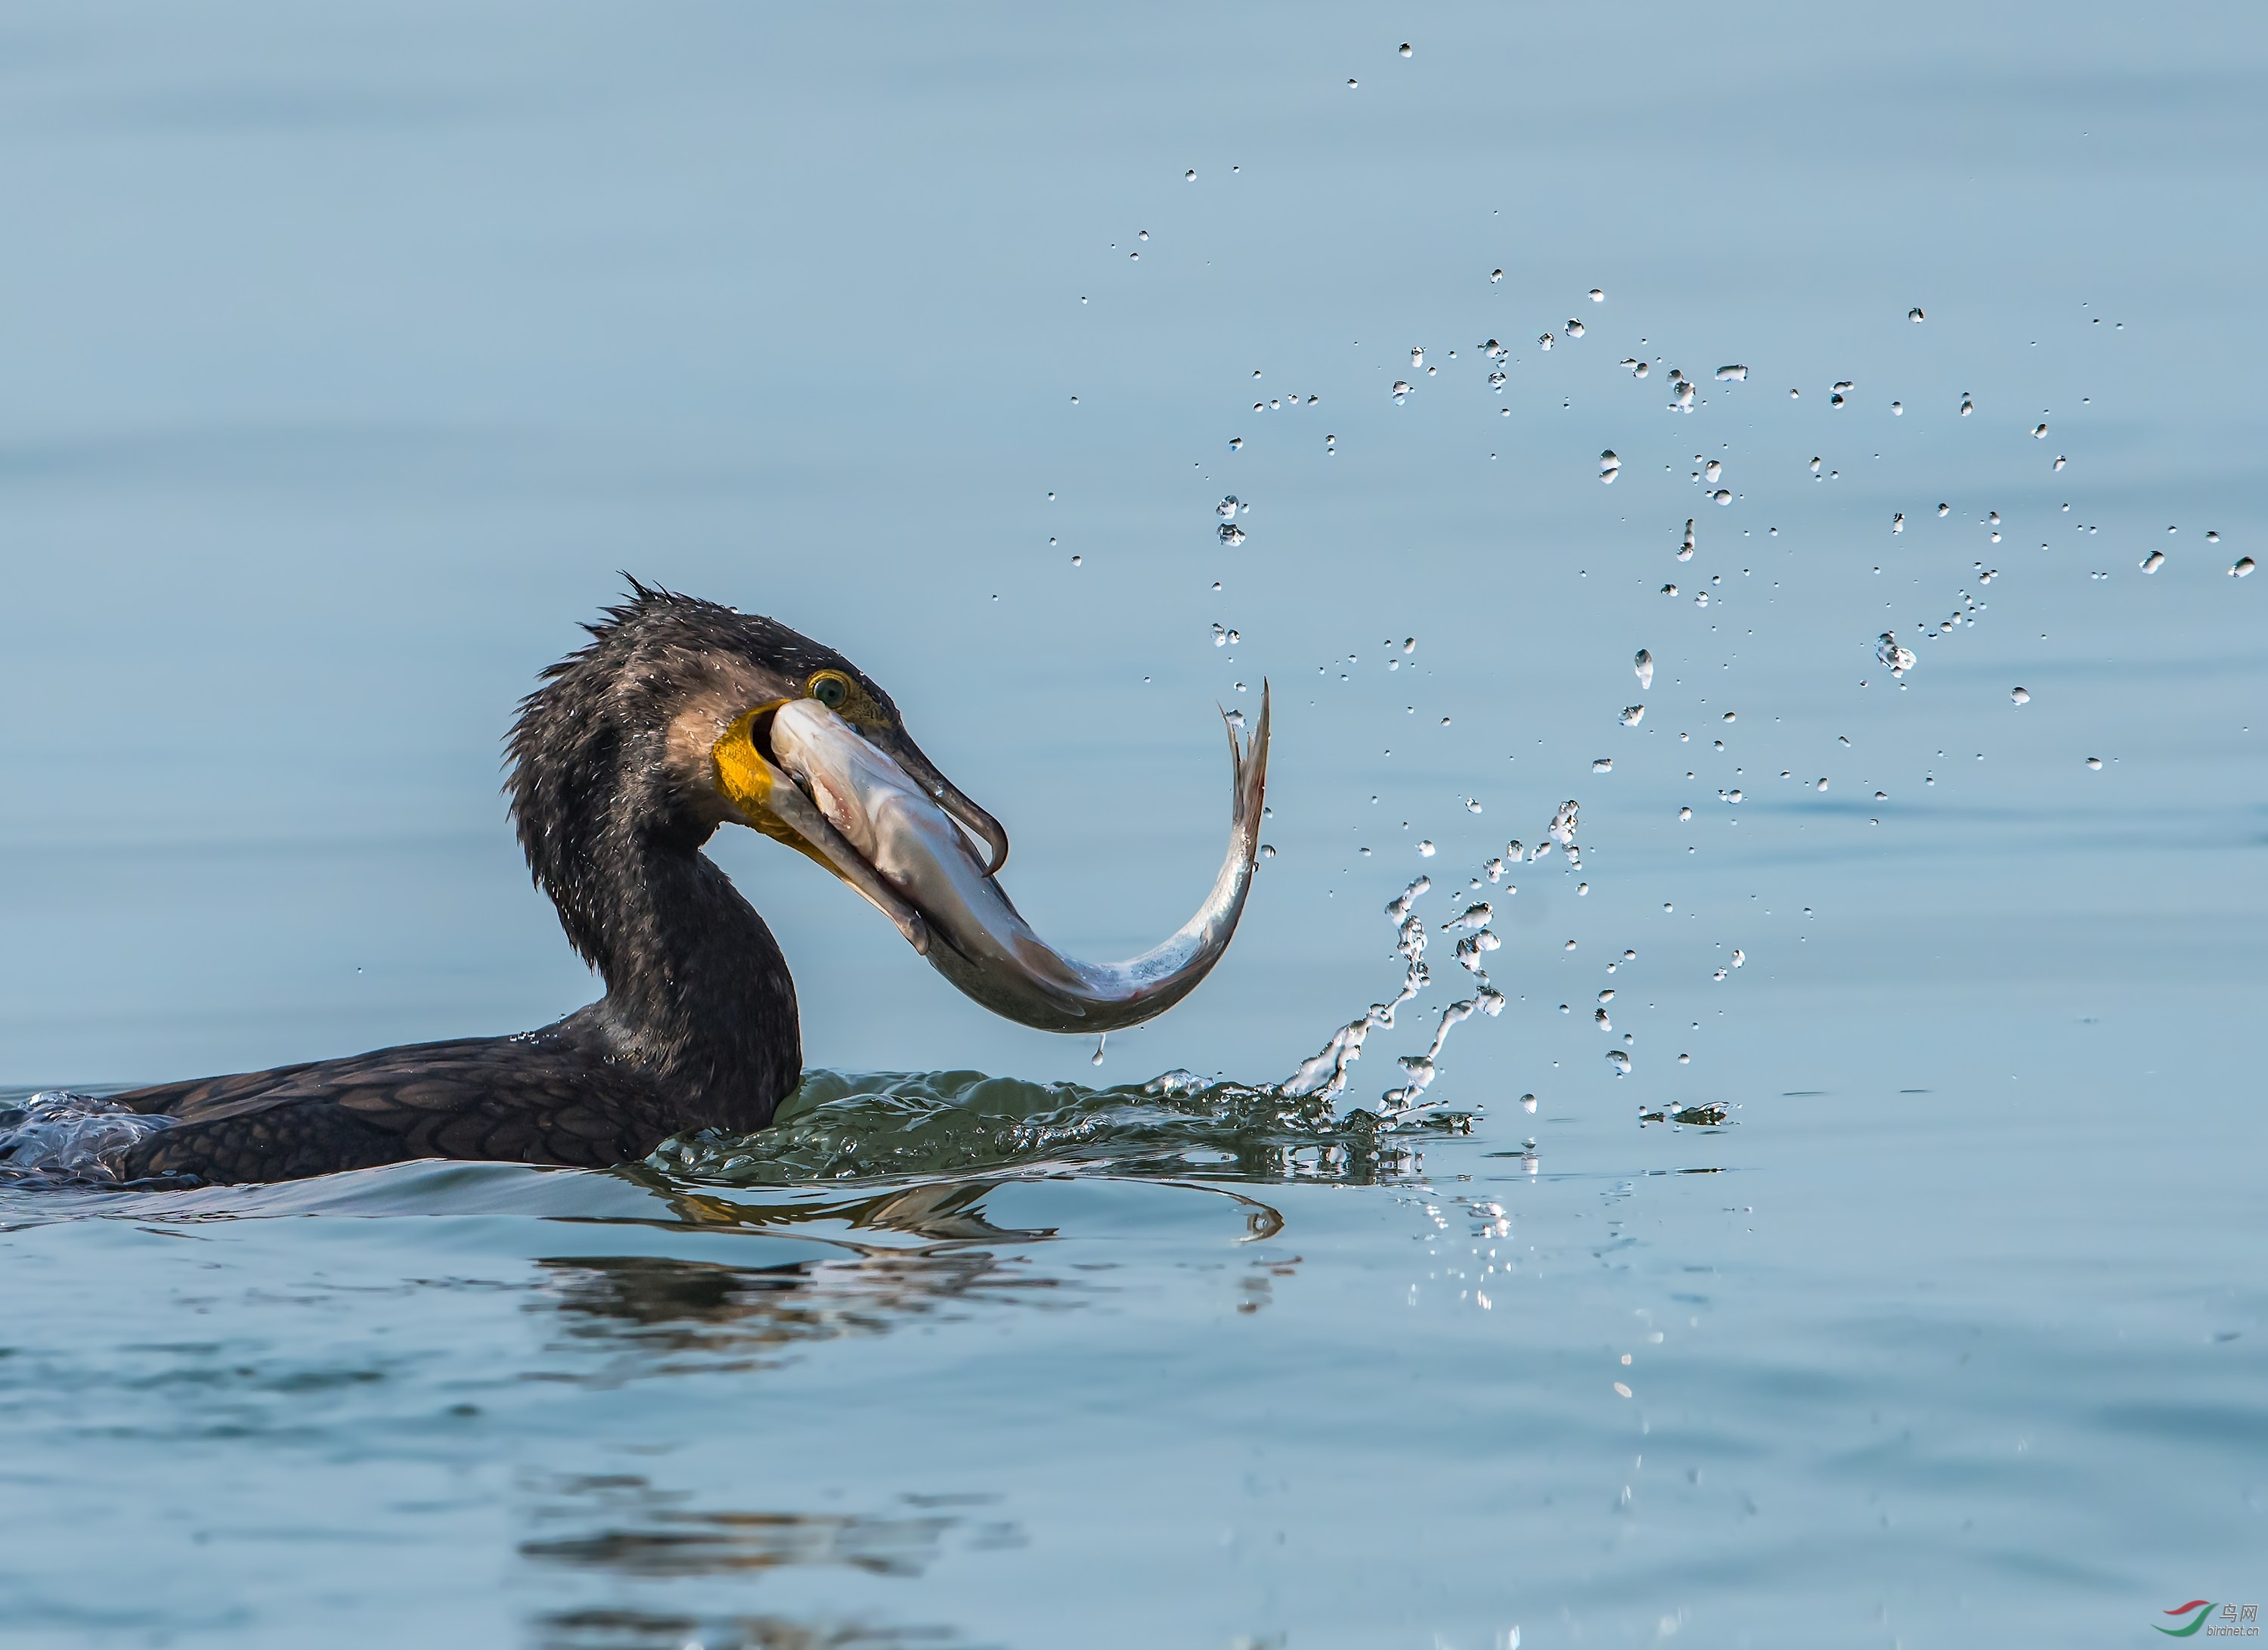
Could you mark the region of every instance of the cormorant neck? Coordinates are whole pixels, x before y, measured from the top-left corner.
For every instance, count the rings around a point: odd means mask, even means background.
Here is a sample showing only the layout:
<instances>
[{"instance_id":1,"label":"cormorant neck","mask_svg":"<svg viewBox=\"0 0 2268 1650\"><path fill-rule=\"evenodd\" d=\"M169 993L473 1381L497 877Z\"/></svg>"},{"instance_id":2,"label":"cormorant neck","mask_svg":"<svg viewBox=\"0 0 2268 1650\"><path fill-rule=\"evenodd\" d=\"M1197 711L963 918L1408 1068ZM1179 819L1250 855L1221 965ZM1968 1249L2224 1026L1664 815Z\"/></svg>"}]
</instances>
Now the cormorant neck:
<instances>
[{"instance_id":1,"label":"cormorant neck","mask_svg":"<svg viewBox=\"0 0 2268 1650\"><path fill-rule=\"evenodd\" d=\"M571 904L586 912L603 912L589 954L608 988L600 1014L619 1050L684 1100L687 1128L712 1126L742 1133L768 1124L777 1104L799 1081L802 1057L793 982L776 938L725 875L691 843L641 836L621 855L585 862L584 868L599 886L576 888ZM557 895L563 912L571 899Z\"/></svg>"}]
</instances>

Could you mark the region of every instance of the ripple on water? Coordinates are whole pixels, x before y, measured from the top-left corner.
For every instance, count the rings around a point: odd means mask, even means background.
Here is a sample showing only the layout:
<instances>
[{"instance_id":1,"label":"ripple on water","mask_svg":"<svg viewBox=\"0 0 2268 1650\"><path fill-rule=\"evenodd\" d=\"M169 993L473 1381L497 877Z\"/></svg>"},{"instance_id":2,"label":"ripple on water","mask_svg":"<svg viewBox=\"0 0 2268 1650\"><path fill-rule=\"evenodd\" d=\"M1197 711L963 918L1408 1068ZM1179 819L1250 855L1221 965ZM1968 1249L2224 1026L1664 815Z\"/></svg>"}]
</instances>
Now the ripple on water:
<instances>
[{"instance_id":1,"label":"ripple on water","mask_svg":"<svg viewBox=\"0 0 2268 1650\"><path fill-rule=\"evenodd\" d=\"M1362 1109L1341 1116L1329 1095L1296 1096L1277 1087L1203 1080L1178 1071L1141 1085L1097 1089L1070 1082L1041 1083L974 1072L866 1073L812 1071L783 1105L772 1128L747 1136L696 1135L668 1142L647 1162L675 1181L750 1188L1050 1168L1133 1177L1254 1181L1323 1178L1367 1183L1414 1172L1417 1140L1425 1132L1459 1132L1470 1126L1468 1116L1449 1111L1387 1121Z\"/></svg>"},{"instance_id":2,"label":"ripple on water","mask_svg":"<svg viewBox=\"0 0 2268 1650\"><path fill-rule=\"evenodd\" d=\"M104 1097L62 1090L47 1090L0 1100L0 1174L11 1177L33 1176L67 1183L112 1184L118 1181L116 1164L136 1143L170 1125L171 1119L139 1115Z\"/></svg>"}]
</instances>

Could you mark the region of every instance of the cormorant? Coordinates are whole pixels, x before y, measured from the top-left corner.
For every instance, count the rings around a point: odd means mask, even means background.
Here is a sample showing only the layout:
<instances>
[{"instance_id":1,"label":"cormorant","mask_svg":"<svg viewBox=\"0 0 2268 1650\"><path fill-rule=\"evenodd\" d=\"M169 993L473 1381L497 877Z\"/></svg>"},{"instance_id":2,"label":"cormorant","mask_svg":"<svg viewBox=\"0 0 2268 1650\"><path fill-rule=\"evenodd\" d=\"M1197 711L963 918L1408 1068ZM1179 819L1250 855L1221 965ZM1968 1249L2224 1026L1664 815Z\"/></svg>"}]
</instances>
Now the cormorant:
<instances>
[{"instance_id":1,"label":"cormorant","mask_svg":"<svg viewBox=\"0 0 2268 1650\"><path fill-rule=\"evenodd\" d=\"M1064 958L1037 939L992 879L1009 852L1003 827L946 780L910 738L891 697L843 655L771 620L632 581L630 592L522 702L508 741L510 813L536 883L555 904L569 941L604 980L602 999L526 1035L441 1042L138 1090L112 1103L171 1121L131 1146L114 1167L120 1178L264 1182L432 1156L602 1168L641 1158L681 1131L760 1131L799 1081L803 1065L795 990L783 953L763 921L701 849L720 823L741 823L804 852L878 905L954 984L997 1012L1043 1028L1102 1032L1152 1017L1192 989L1226 947L1252 879L1265 776L1267 702L1248 747L1229 720L1235 803L1227 860L1205 905L1173 939L1134 962L1095 967Z\"/></svg>"}]
</instances>

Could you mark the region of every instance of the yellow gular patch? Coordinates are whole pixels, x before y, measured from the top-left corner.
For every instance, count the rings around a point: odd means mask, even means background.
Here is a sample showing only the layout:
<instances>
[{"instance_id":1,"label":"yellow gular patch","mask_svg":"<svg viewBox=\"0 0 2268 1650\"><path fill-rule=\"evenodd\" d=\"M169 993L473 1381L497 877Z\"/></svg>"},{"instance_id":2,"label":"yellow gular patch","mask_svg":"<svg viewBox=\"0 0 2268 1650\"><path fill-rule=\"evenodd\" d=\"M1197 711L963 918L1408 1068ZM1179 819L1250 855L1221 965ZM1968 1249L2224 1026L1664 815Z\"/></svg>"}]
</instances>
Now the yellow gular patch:
<instances>
[{"instance_id":1,"label":"yellow gular patch","mask_svg":"<svg viewBox=\"0 0 2268 1650\"><path fill-rule=\"evenodd\" d=\"M756 706L737 718L713 746L711 753L719 792L735 807L751 829L800 851L835 874L835 867L801 836L774 814L769 802L777 773L753 738L758 724L787 701L780 700Z\"/></svg>"}]
</instances>

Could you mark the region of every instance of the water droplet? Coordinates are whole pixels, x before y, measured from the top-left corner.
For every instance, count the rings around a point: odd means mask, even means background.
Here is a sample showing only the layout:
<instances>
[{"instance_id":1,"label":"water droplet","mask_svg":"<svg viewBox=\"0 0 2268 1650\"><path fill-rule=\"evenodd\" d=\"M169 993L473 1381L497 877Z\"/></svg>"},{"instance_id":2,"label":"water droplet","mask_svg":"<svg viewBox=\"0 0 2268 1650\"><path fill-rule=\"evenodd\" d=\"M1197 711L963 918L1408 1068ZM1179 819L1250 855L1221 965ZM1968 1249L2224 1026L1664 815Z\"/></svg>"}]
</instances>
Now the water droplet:
<instances>
[{"instance_id":1,"label":"water droplet","mask_svg":"<svg viewBox=\"0 0 2268 1650\"><path fill-rule=\"evenodd\" d=\"M1815 455L1809 462L1808 468L1812 475L1815 477L1822 475L1822 459Z\"/></svg>"},{"instance_id":2,"label":"water droplet","mask_svg":"<svg viewBox=\"0 0 2268 1650\"><path fill-rule=\"evenodd\" d=\"M1429 839L1420 841L1418 845L1418 851L1421 857L1433 857L1437 851L1434 843Z\"/></svg>"},{"instance_id":3,"label":"water droplet","mask_svg":"<svg viewBox=\"0 0 2268 1650\"><path fill-rule=\"evenodd\" d=\"M1746 365L1735 364L1720 366L1716 371L1714 375L1717 381L1744 381L1749 371Z\"/></svg>"},{"instance_id":4,"label":"water droplet","mask_svg":"<svg viewBox=\"0 0 2268 1650\"><path fill-rule=\"evenodd\" d=\"M1631 1057L1624 1050L1615 1050L1608 1052L1606 1058L1618 1076L1627 1075L1631 1068ZM1624 1390L1626 1396L1628 1391L1616 1382L1618 1390Z\"/></svg>"},{"instance_id":5,"label":"water droplet","mask_svg":"<svg viewBox=\"0 0 2268 1650\"><path fill-rule=\"evenodd\" d=\"M1241 437L1231 438L1228 444L1233 450L1241 450L1243 444Z\"/></svg>"},{"instance_id":6,"label":"water droplet","mask_svg":"<svg viewBox=\"0 0 2268 1650\"><path fill-rule=\"evenodd\" d=\"M1728 505L1732 499L1733 496L1729 490L1720 489L1711 494L1712 500L1720 506Z\"/></svg>"},{"instance_id":7,"label":"water droplet","mask_svg":"<svg viewBox=\"0 0 2268 1650\"><path fill-rule=\"evenodd\" d=\"M1424 364L1424 350L1420 347L1412 347L1410 351L1410 363L1413 369L1422 367Z\"/></svg>"},{"instance_id":8,"label":"water droplet","mask_svg":"<svg viewBox=\"0 0 2268 1650\"><path fill-rule=\"evenodd\" d=\"M1226 644L1227 635L1225 627L1216 622L1212 627L1214 645L1219 648Z\"/></svg>"},{"instance_id":9,"label":"water droplet","mask_svg":"<svg viewBox=\"0 0 2268 1650\"><path fill-rule=\"evenodd\" d=\"M2239 558L2229 569L2229 576L2239 578L2249 577L2255 570L2257 564L2253 557L2247 556Z\"/></svg>"},{"instance_id":10,"label":"water droplet","mask_svg":"<svg viewBox=\"0 0 2268 1650\"><path fill-rule=\"evenodd\" d=\"M1504 272L1500 268L1492 271L1489 278L1491 284L1499 283L1503 277Z\"/></svg>"},{"instance_id":11,"label":"water droplet","mask_svg":"<svg viewBox=\"0 0 2268 1650\"><path fill-rule=\"evenodd\" d=\"M1894 534L1902 534L1904 527L1904 518L1903 512L1894 512L1891 528Z\"/></svg>"},{"instance_id":12,"label":"water droplet","mask_svg":"<svg viewBox=\"0 0 2268 1650\"><path fill-rule=\"evenodd\" d=\"M1816 791L1824 792L1829 789L1829 781L1824 776L1816 781Z\"/></svg>"},{"instance_id":13,"label":"water droplet","mask_svg":"<svg viewBox=\"0 0 2268 1650\"><path fill-rule=\"evenodd\" d=\"M1476 799L1469 797L1466 800L1465 806L1468 812L1477 815L1484 812L1483 805Z\"/></svg>"},{"instance_id":14,"label":"water droplet","mask_svg":"<svg viewBox=\"0 0 2268 1650\"><path fill-rule=\"evenodd\" d=\"M1894 416L1902 416L1904 409L1903 402L1899 401L1893 401L1890 409Z\"/></svg>"},{"instance_id":15,"label":"water droplet","mask_svg":"<svg viewBox=\"0 0 2268 1650\"><path fill-rule=\"evenodd\" d=\"M1538 1104L1537 1097L1532 1093L1526 1093L1521 1097L1520 1103L1524 1110L1532 1114L1536 1111Z\"/></svg>"},{"instance_id":16,"label":"water droplet","mask_svg":"<svg viewBox=\"0 0 2268 1650\"><path fill-rule=\"evenodd\" d=\"M1612 770L1612 759L1608 757L1594 758L1590 770L1594 774L1604 774Z\"/></svg>"},{"instance_id":17,"label":"water droplet","mask_svg":"<svg viewBox=\"0 0 2268 1650\"><path fill-rule=\"evenodd\" d=\"M1912 652L1898 644L1893 632L1886 631L1880 636L1877 652L1878 660L1890 669L1894 677L1901 678L1906 670L1911 669L1916 661Z\"/></svg>"},{"instance_id":18,"label":"water droplet","mask_svg":"<svg viewBox=\"0 0 2268 1650\"><path fill-rule=\"evenodd\" d=\"M1197 179L1197 174L1196 169L1190 168L1185 172L1185 181L1194 182Z\"/></svg>"},{"instance_id":19,"label":"water droplet","mask_svg":"<svg viewBox=\"0 0 2268 1650\"><path fill-rule=\"evenodd\" d=\"M1689 518L1686 522L1681 545L1675 558L1682 562L1690 561L1696 547L1695 519Z\"/></svg>"},{"instance_id":20,"label":"water droplet","mask_svg":"<svg viewBox=\"0 0 2268 1650\"><path fill-rule=\"evenodd\" d=\"M2027 689L2020 685L2012 689L2011 697L2014 703L2022 705L2029 703L2031 696Z\"/></svg>"},{"instance_id":21,"label":"water droplet","mask_svg":"<svg viewBox=\"0 0 2268 1650\"><path fill-rule=\"evenodd\" d=\"M1263 843L1261 849L1261 858L1267 859L1271 859L1277 857L1278 851L1273 845Z\"/></svg>"},{"instance_id":22,"label":"water droplet","mask_svg":"<svg viewBox=\"0 0 2268 1650\"><path fill-rule=\"evenodd\" d=\"M1708 485L1714 487L1721 478L1723 468L1721 460L1712 459L1706 461L1704 469L1704 480Z\"/></svg>"},{"instance_id":23,"label":"water droplet","mask_svg":"<svg viewBox=\"0 0 2268 1650\"><path fill-rule=\"evenodd\" d=\"M1691 818L1691 809L1690 806L1683 806L1679 808L1678 818L1681 822L1690 821Z\"/></svg>"},{"instance_id":24,"label":"water droplet","mask_svg":"<svg viewBox=\"0 0 2268 1650\"><path fill-rule=\"evenodd\" d=\"M1410 58L1412 55L1412 46L1407 42L1403 42L1399 48L1399 55L1405 59Z\"/></svg>"},{"instance_id":25,"label":"water droplet","mask_svg":"<svg viewBox=\"0 0 2268 1650\"><path fill-rule=\"evenodd\" d=\"M1571 338L1580 338L1584 335L1586 329L1584 324L1578 320L1571 318L1566 324L1565 330Z\"/></svg>"},{"instance_id":26,"label":"water droplet","mask_svg":"<svg viewBox=\"0 0 2268 1650\"><path fill-rule=\"evenodd\" d=\"M1392 398L1396 404L1403 404L1411 391L1411 386L1405 380L1396 380L1392 387L1391 393Z\"/></svg>"},{"instance_id":27,"label":"water droplet","mask_svg":"<svg viewBox=\"0 0 2268 1650\"><path fill-rule=\"evenodd\" d=\"M1665 596L1674 597L1680 593L1678 586L1673 583L1668 583L1661 586L1660 593Z\"/></svg>"},{"instance_id":28,"label":"water droplet","mask_svg":"<svg viewBox=\"0 0 2268 1650\"><path fill-rule=\"evenodd\" d=\"M2218 543L2220 536L2217 531L2208 531L2205 535L2206 541L2210 543Z\"/></svg>"},{"instance_id":29,"label":"water droplet","mask_svg":"<svg viewBox=\"0 0 2268 1650\"><path fill-rule=\"evenodd\" d=\"M2102 766L2102 761L2099 757L2090 756L2085 759L2085 765L2091 770L2100 770Z\"/></svg>"},{"instance_id":30,"label":"water droplet","mask_svg":"<svg viewBox=\"0 0 2268 1650\"><path fill-rule=\"evenodd\" d=\"M1745 959L1744 951L1739 948L1735 948L1732 954L1732 966L1736 969L1743 966Z\"/></svg>"},{"instance_id":31,"label":"water droplet","mask_svg":"<svg viewBox=\"0 0 2268 1650\"><path fill-rule=\"evenodd\" d=\"M2066 467L2067 460L2065 456L2058 454L2053 461L2052 469L2058 472Z\"/></svg>"},{"instance_id":32,"label":"water droplet","mask_svg":"<svg viewBox=\"0 0 2268 1650\"><path fill-rule=\"evenodd\" d=\"M1637 726L1643 718L1645 708L1642 704L1627 706L1621 711L1619 718L1621 725L1626 726Z\"/></svg>"},{"instance_id":33,"label":"water droplet","mask_svg":"<svg viewBox=\"0 0 2268 1650\"><path fill-rule=\"evenodd\" d=\"M1217 531L1219 540L1223 543L1231 547L1238 546L1244 542L1247 535L1241 527L1232 523L1222 523Z\"/></svg>"},{"instance_id":34,"label":"water droplet","mask_svg":"<svg viewBox=\"0 0 2268 1650\"><path fill-rule=\"evenodd\" d=\"M1564 848L1570 846L1580 821L1578 800L1571 799L1558 805L1555 810L1548 829L1550 837Z\"/></svg>"},{"instance_id":35,"label":"water droplet","mask_svg":"<svg viewBox=\"0 0 2268 1650\"><path fill-rule=\"evenodd\" d=\"M1712 979L1717 982L1722 982L1727 977L1728 970L1721 968L1713 971Z\"/></svg>"},{"instance_id":36,"label":"water droplet","mask_svg":"<svg viewBox=\"0 0 2268 1650\"><path fill-rule=\"evenodd\" d=\"M1598 1029L1603 1032L1611 1032L1612 1027L1608 1010L1602 1006L1594 1011L1594 1019Z\"/></svg>"},{"instance_id":37,"label":"water droplet","mask_svg":"<svg viewBox=\"0 0 2268 1650\"><path fill-rule=\"evenodd\" d=\"M2048 425L2045 422L2042 422L2033 429L2031 433L2036 439L2043 438L2047 432Z\"/></svg>"},{"instance_id":38,"label":"water droplet","mask_svg":"<svg viewBox=\"0 0 2268 1650\"><path fill-rule=\"evenodd\" d=\"M1634 656L1633 667L1642 689L1650 689L1653 671L1653 660L1649 649L1640 649Z\"/></svg>"},{"instance_id":39,"label":"water droplet","mask_svg":"<svg viewBox=\"0 0 2268 1650\"><path fill-rule=\"evenodd\" d=\"M1460 915L1443 923L1441 926L1443 932L1453 932L1461 930L1477 931L1487 928L1492 918L1492 909L1487 902L1476 902L1469 906Z\"/></svg>"},{"instance_id":40,"label":"water droplet","mask_svg":"<svg viewBox=\"0 0 2268 1650\"><path fill-rule=\"evenodd\" d=\"M1616 453L1609 450L1602 453L1599 460L1600 478L1603 483L1611 484L1618 474L1621 461Z\"/></svg>"},{"instance_id":41,"label":"water droplet","mask_svg":"<svg viewBox=\"0 0 2268 1650\"><path fill-rule=\"evenodd\" d=\"M1100 1066L1104 1063L1105 1056L1104 1045L1107 1041L1107 1034L1099 1035L1096 1048L1091 1058L1091 1064Z\"/></svg>"},{"instance_id":42,"label":"water droplet","mask_svg":"<svg viewBox=\"0 0 2268 1650\"><path fill-rule=\"evenodd\" d=\"M1083 556L1076 554L1071 559L1071 564L1075 568L1083 564Z\"/></svg>"},{"instance_id":43,"label":"water droplet","mask_svg":"<svg viewBox=\"0 0 2268 1650\"><path fill-rule=\"evenodd\" d=\"M1351 77L1346 83L1348 89L1356 89L1359 85L1358 79Z\"/></svg>"},{"instance_id":44,"label":"water droplet","mask_svg":"<svg viewBox=\"0 0 2268 1650\"><path fill-rule=\"evenodd\" d=\"M1591 300L1595 303L1603 302L1606 296L1602 289L1594 288L1590 290L1588 295Z\"/></svg>"},{"instance_id":45,"label":"water droplet","mask_svg":"<svg viewBox=\"0 0 2268 1650\"><path fill-rule=\"evenodd\" d=\"M1240 499L1236 496L1231 495L1224 497L1216 508L1217 514L1224 519L1233 519L1241 506Z\"/></svg>"},{"instance_id":46,"label":"water droplet","mask_svg":"<svg viewBox=\"0 0 2268 1650\"><path fill-rule=\"evenodd\" d=\"M1925 313L1919 306L1911 308L1908 313L1909 321L1918 324L1922 322L1925 319Z\"/></svg>"},{"instance_id":47,"label":"water droplet","mask_svg":"<svg viewBox=\"0 0 2268 1650\"><path fill-rule=\"evenodd\" d=\"M1973 401L1965 395L1961 403L1958 415L1964 417L1970 416L1974 411Z\"/></svg>"}]
</instances>

